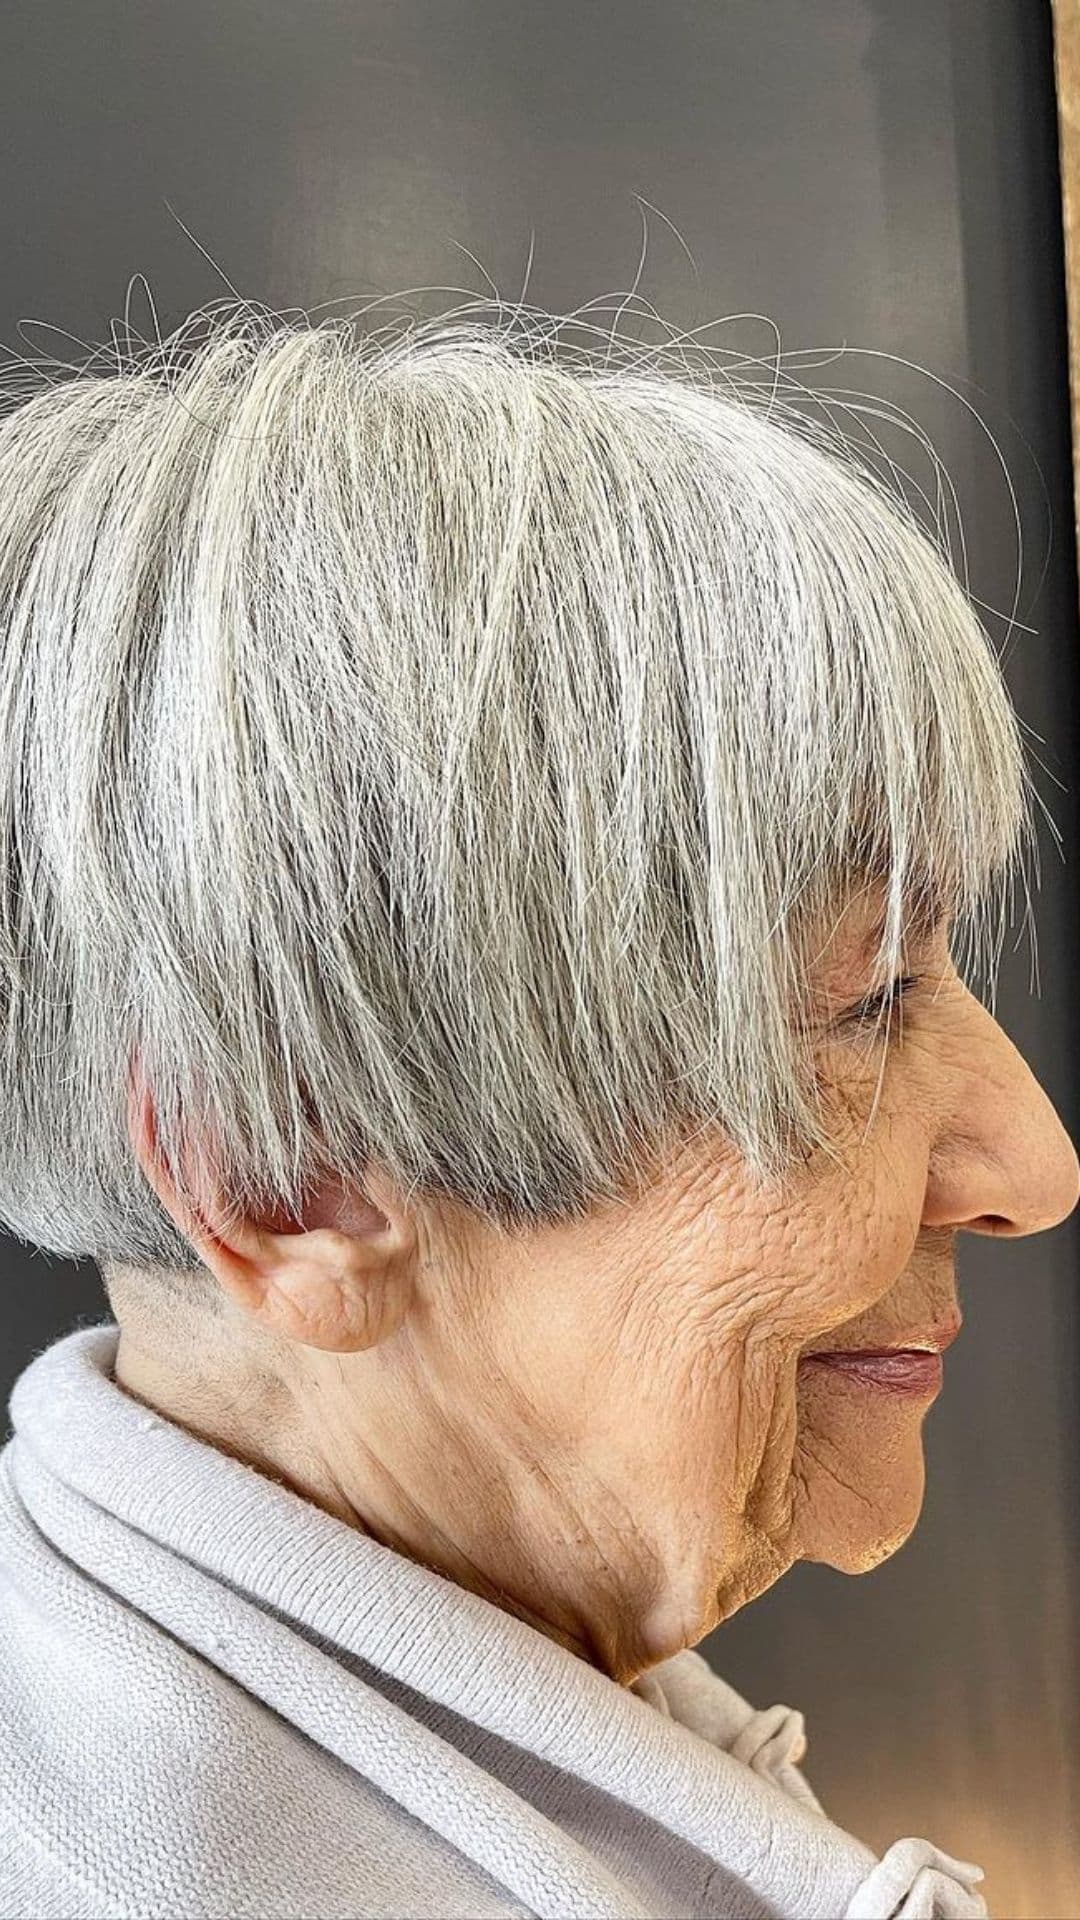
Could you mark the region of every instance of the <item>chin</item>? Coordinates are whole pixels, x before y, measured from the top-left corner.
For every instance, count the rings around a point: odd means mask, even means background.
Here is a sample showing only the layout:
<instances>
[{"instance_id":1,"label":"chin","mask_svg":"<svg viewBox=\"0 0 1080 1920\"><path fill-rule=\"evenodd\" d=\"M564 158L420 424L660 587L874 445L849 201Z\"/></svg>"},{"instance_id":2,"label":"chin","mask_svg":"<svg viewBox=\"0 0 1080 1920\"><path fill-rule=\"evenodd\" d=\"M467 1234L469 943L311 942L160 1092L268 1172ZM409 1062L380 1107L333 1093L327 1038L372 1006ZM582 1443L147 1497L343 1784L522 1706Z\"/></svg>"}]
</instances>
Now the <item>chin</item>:
<instances>
[{"instance_id":1,"label":"chin","mask_svg":"<svg viewBox=\"0 0 1080 1920\"><path fill-rule=\"evenodd\" d=\"M849 1538L829 1544L817 1553L805 1556L831 1566L837 1571L854 1575L870 1572L897 1552L909 1539L916 1523L912 1521L910 1525L885 1533L858 1539Z\"/></svg>"},{"instance_id":2,"label":"chin","mask_svg":"<svg viewBox=\"0 0 1080 1920\"><path fill-rule=\"evenodd\" d=\"M883 1461L860 1459L847 1484L816 1466L800 1479L796 1507L795 1533L799 1543L798 1558L829 1565L841 1572L855 1574L871 1571L898 1551L912 1535L921 1514L925 1487L925 1466L920 1439L916 1436L913 1445Z\"/></svg>"}]
</instances>

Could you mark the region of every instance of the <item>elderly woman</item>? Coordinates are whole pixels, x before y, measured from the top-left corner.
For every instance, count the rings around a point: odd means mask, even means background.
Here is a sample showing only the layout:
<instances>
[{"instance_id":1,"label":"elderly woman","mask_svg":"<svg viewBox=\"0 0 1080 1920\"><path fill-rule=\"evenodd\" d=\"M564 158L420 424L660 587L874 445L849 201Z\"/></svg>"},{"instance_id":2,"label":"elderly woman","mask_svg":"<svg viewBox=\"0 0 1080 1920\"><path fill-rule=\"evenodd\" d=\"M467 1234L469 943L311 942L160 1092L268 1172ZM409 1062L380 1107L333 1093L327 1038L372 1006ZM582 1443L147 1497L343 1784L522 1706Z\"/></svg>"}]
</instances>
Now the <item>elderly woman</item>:
<instances>
[{"instance_id":1,"label":"elderly woman","mask_svg":"<svg viewBox=\"0 0 1080 1920\"><path fill-rule=\"evenodd\" d=\"M1077 1204L1078 1157L1049 1100L957 966L994 960L991 933L1033 816L1020 736L992 648L936 539L866 463L770 397L672 353L568 347L549 326L455 316L378 331L237 307L217 310L116 365L22 390L0 428L2 1216L20 1237L100 1262L116 1321L81 1326L37 1355L17 1380L0 1474L0 1913L9 1916L810 1916L984 1916L980 1867L909 1836L878 1856L827 1816L802 1773L803 1717L783 1704L756 1711L692 1649L801 1559L864 1572L909 1538L923 1498L922 1428L958 1318L956 1234L1035 1234Z\"/></svg>"}]
</instances>

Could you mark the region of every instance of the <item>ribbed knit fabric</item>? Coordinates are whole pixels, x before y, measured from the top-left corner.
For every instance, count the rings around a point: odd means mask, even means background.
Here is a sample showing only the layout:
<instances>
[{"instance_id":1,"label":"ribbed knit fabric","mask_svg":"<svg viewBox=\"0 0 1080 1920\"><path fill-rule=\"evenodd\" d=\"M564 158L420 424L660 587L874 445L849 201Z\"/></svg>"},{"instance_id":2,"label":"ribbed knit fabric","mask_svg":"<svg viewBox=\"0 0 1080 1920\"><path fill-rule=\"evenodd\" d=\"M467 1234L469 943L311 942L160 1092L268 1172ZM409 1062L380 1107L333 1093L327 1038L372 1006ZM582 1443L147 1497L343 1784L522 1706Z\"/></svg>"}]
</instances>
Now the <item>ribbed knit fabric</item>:
<instances>
[{"instance_id":1,"label":"ribbed knit fabric","mask_svg":"<svg viewBox=\"0 0 1080 1920\"><path fill-rule=\"evenodd\" d=\"M882 1859L826 1816L797 1766L806 1745L802 1714L782 1704L756 1711L692 1650L681 1653L626 1689L515 1617L332 1517L297 1494L142 1407L112 1377L119 1331L111 1321L75 1330L39 1354L20 1375L9 1403L14 1436L0 1454L0 1915L5 1920L160 1919L443 1920L678 1920L678 1916L820 1916L824 1920L974 1920L987 1915L979 1868L914 1837L896 1841Z\"/></svg>"}]
</instances>

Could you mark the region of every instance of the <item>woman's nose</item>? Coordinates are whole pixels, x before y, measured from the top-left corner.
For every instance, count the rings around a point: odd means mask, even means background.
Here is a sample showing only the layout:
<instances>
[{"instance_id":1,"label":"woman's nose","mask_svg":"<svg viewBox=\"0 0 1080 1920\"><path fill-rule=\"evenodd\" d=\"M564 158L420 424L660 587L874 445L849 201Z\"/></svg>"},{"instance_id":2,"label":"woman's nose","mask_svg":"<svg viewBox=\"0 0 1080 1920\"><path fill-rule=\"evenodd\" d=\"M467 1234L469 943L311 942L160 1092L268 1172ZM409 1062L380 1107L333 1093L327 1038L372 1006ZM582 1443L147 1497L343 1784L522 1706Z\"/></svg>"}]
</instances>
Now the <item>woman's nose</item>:
<instances>
[{"instance_id":1,"label":"woman's nose","mask_svg":"<svg viewBox=\"0 0 1080 1920\"><path fill-rule=\"evenodd\" d=\"M923 1223L1003 1236L1021 1236L1051 1229L1071 1214L1080 1198L1080 1158L1055 1108L1021 1054L991 1014L972 995L972 1027L963 1070L957 1074L953 1118L931 1156Z\"/></svg>"}]
</instances>

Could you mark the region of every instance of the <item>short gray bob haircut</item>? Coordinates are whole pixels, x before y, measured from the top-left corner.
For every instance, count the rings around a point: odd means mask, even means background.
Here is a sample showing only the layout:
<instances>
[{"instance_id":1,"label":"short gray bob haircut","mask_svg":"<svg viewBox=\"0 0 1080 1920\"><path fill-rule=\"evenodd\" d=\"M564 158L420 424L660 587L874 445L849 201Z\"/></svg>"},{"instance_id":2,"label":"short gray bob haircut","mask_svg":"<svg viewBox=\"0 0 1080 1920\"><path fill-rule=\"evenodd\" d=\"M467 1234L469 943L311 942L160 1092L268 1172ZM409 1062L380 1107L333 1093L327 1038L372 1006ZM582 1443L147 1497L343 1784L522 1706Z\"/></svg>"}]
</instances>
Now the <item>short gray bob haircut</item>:
<instances>
[{"instance_id":1,"label":"short gray bob haircut","mask_svg":"<svg viewBox=\"0 0 1080 1920\"><path fill-rule=\"evenodd\" d=\"M997 654L940 542L887 477L781 396L666 348L568 342L539 308L459 312L377 328L228 301L102 365L26 380L0 418L0 833L2 837L0 1218L43 1250L151 1273L193 1275L202 1265L137 1166L127 1126L129 1074L137 1058L153 1092L160 1145L179 1180L184 1139L210 1140L221 1191L237 1212L296 1221L314 1179L360 1180L370 1158L412 1193L456 1201L509 1233L637 1194L676 1143L716 1127L762 1181L780 1181L815 1149L836 1152L815 1067L807 942L871 875L887 887L879 967L896 971L918 914L940 901L983 943L1031 824L1029 771Z\"/></svg>"}]
</instances>

